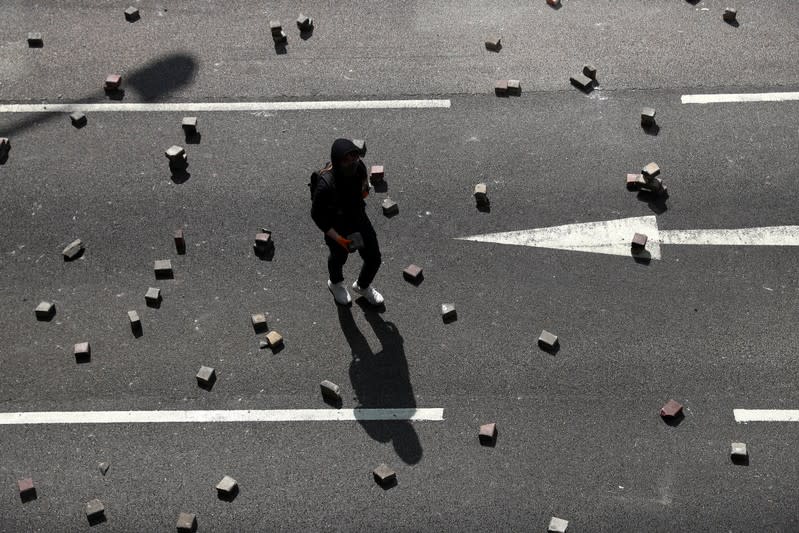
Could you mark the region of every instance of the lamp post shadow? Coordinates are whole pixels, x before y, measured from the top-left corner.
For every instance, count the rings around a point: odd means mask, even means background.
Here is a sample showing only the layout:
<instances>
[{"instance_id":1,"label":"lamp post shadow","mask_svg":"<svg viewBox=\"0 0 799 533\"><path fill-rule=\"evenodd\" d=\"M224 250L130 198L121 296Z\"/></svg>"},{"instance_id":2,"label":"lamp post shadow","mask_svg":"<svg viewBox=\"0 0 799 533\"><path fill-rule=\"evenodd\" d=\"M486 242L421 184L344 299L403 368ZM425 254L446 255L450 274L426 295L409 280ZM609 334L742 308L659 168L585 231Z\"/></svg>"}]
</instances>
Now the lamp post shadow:
<instances>
[{"instance_id":1,"label":"lamp post shadow","mask_svg":"<svg viewBox=\"0 0 799 533\"><path fill-rule=\"evenodd\" d=\"M350 378L359 408L416 408L416 403L409 375L407 360L405 355L402 337L394 324L383 319L378 312L367 307L363 306L365 317L378 338L382 350L373 352L355 322L350 307L337 306L339 322L346 339L352 350L352 359L349 370ZM370 437L380 442L391 442L399 458L407 464L417 464L422 458L422 449L418 436L410 420L358 420Z\"/></svg>"}]
</instances>

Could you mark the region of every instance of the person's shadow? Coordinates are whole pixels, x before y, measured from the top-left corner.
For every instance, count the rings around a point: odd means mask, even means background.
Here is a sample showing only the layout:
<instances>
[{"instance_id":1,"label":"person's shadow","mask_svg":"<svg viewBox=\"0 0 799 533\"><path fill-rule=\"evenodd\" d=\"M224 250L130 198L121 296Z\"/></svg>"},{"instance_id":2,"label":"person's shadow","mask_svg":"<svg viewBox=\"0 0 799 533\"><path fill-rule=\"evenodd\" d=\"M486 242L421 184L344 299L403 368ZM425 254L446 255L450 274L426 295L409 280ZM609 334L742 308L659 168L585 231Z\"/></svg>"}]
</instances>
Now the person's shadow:
<instances>
[{"instance_id":1,"label":"person's shadow","mask_svg":"<svg viewBox=\"0 0 799 533\"><path fill-rule=\"evenodd\" d=\"M416 402L410 381L408 367L403 345L403 339L393 322L385 322L378 312L359 300L355 300L363 308L365 317L377 336L382 348L379 352L372 352L365 338L354 321L350 307L337 306L340 325L352 351L352 361L350 365L350 378L359 408L375 409L380 408L416 408ZM392 442L397 455L407 464L417 464L422 456L421 444L412 423L407 420L358 420L368 435L379 442Z\"/></svg>"}]
</instances>

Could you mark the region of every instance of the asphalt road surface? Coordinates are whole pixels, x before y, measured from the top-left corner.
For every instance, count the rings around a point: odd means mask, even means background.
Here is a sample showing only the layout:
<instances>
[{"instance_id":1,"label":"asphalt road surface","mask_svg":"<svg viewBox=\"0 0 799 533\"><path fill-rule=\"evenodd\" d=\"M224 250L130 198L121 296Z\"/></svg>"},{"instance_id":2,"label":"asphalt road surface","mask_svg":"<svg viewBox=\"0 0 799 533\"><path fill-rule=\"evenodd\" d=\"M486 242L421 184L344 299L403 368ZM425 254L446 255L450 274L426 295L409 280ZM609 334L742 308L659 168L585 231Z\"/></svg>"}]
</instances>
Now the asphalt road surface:
<instances>
[{"instance_id":1,"label":"asphalt road surface","mask_svg":"<svg viewBox=\"0 0 799 533\"><path fill-rule=\"evenodd\" d=\"M9 137L12 149L0 169L0 413L118 411L329 409L318 388L324 378L341 385L344 409L440 408L444 420L17 424L0 425L0 531L173 531L179 512L196 513L199 531L545 531L552 515L569 521L568 531L797 531L799 424L788 422L736 422L733 409L797 409L799 270L796 246L663 245L663 259L642 263L624 256L465 241L456 237L655 215L660 230L796 226L799 101L683 104L682 95L799 92L799 12L790 0L737 0L739 26L724 23L722 1L565 0L558 10L541 0L505 2L221 2L136 2L142 19L127 23L119 2L5 0L0 6L0 104L307 102L421 99L450 102L439 108L263 111L89 111L85 128L72 127L67 112L0 112L0 137ZM325 162L336 137L367 139L366 165L384 164L388 191L372 191L366 207L379 236L384 261L374 285L386 297L385 309L336 306L326 286L326 248L309 215L308 175ZM671 197L663 205L640 200L622 181L650 161L658 162ZM249 316L263 311L286 342L282 351L261 350ZM174 143L186 147L189 174L172 178L163 151ZM587 62L597 67L599 86L587 95L568 84ZM253 255L253 237L263 226L272 230L276 253L267 261ZM225 474L237 479L241 491L233 501L218 500L215 487ZM521 80L521 97L497 98L493 82L507 77ZM665 424L658 409L671 398L684 405L680 424ZM383 490L371 477L380 462L396 470L397 485ZM94 497L106 504L105 522L90 526L83 505ZM274 49L268 20L280 19L289 40L284 54ZM547 354L535 344L543 328L560 336L560 351ZM113 71L122 75L122 100L103 94L103 80ZM194 375L202 364L217 369L212 390L199 389ZM478 211L472 193L476 182L487 183L491 212ZM198 116L199 141L187 142L180 127L183 116ZM478 427L495 421L499 434L494 446L480 446ZM77 237L87 246L81 258L66 263L60 251ZM302 40L294 22L300 10L316 21L314 33ZM424 267L425 280L416 287L403 280L402 270L411 263ZM640 129L640 109L657 109L658 134ZM152 263L171 258L175 279L155 280ZM38 498L23 504L16 481L31 476ZM77 365L71 348L82 340L91 342L91 362ZM55 318L37 322L33 309L43 300L56 303ZM748 444L749 465L732 464L731 442ZM136 309L142 318L143 336L132 335L126 311ZM379 204L387 195L399 203L399 215L386 219ZM161 287L161 308L144 306L147 287ZM455 303L458 321L442 323L440 304ZM493 33L502 37L503 50L489 53L482 43ZM182 227L188 252L178 256L171 236ZM44 48L28 48L27 32L42 32ZM361 263L355 254L344 271L351 284Z\"/></svg>"}]
</instances>

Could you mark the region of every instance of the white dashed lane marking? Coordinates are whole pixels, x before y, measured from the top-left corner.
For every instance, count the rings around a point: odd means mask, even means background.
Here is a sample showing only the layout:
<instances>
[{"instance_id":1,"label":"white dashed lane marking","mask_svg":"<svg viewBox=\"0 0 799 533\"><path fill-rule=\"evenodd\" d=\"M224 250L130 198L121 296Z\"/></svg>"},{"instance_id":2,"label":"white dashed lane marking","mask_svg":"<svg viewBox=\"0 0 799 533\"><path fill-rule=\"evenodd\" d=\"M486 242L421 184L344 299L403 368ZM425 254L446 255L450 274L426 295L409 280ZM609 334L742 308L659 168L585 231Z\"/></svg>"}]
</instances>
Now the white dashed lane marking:
<instances>
[{"instance_id":1,"label":"white dashed lane marking","mask_svg":"<svg viewBox=\"0 0 799 533\"><path fill-rule=\"evenodd\" d=\"M727 94L707 94L685 95L681 95L681 103L686 104L734 103L753 102L778 102L799 100L799 92L772 92L770 93L749 93Z\"/></svg>"}]
</instances>

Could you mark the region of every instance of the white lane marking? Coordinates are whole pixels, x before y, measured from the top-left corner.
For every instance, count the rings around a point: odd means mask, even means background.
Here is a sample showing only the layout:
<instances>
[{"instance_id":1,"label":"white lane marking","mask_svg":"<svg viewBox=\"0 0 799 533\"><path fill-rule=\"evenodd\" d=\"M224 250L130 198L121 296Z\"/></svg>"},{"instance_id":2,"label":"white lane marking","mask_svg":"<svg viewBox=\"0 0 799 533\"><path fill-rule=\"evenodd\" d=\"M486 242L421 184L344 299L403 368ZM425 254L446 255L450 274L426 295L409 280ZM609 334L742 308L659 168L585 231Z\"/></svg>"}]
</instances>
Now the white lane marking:
<instances>
[{"instance_id":1,"label":"white lane marking","mask_svg":"<svg viewBox=\"0 0 799 533\"><path fill-rule=\"evenodd\" d=\"M443 421L443 408L414 408L374 409L355 409L298 409L276 410L169 410L147 411L57 411L0 413L0 425L51 424L159 423L202 422L281 422L304 421L405 420Z\"/></svg>"},{"instance_id":2,"label":"white lane marking","mask_svg":"<svg viewBox=\"0 0 799 533\"><path fill-rule=\"evenodd\" d=\"M662 244L695 245L736 245L741 246L745 245L762 246L799 246L799 226L771 226L767 227L732 229L668 230L660 230L660 239Z\"/></svg>"},{"instance_id":3,"label":"white lane marking","mask_svg":"<svg viewBox=\"0 0 799 533\"><path fill-rule=\"evenodd\" d=\"M799 410L775 409L734 409L734 415L736 422L799 422Z\"/></svg>"},{"instance_id":4,"label":"white lane marking","mask_svg":"<svg viewBox=\"0 0 799 533\"><path fill-rule=\"evenodd\" d=\"M799 92L773 92L769 93L749 93L727 94L707 94L681 95L681 102L684 104L733 103L740 102L775 102L799 100Z\"/></svg>"},{"instance_id":5,"label":"white lane marking","mask_svg":"<svg viewBox=\"0 0 799 533\"><path fill-rule=\"evenodd\" d=\"M450 108L451 104L450 99L435 99L431 100L373 100L351 101L309 101L287 102L250 102L184 103L80 103L14 104L0 105L0 113L57 112L112 112L135 111L147 112L170 111L190 112L201 111L288 111L311 110L372 109L410 109L433 108Z\"/></svg>"},{"instance_id":6,"label":"white lane marking","mask_svg":"<svg viewBox=\"0 0 799 533\"><path fill-rule=\"evenodd\" d=\"M566 225L542 228L460 237L455 239L473 241L598 253L625 256L631 256L631 241L634 233L642 233L648 236L646 248L652 259L662 259L661 249L662 245L787 246L799 246L799 226L792 225L729 229L659 230L655 215L622 219Z\"/></svg>"},{"instance_id":7,"label":"white lane marking","mask_svg":"<svg viewBox=\"0 0 799 533\"><path fill-rule=\"evenodd\" d=\"M626 256L631 256L631 240L635 232L646 234L649 240L646 248L654 259L661 259L660 244L656 216L646 216L604 221L572 224L551 227L496 233L456 238L460 240L464 240L577 251Z\"/></svg>"}]
</instances>

